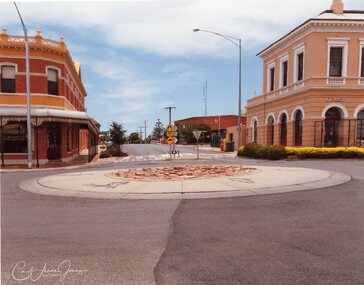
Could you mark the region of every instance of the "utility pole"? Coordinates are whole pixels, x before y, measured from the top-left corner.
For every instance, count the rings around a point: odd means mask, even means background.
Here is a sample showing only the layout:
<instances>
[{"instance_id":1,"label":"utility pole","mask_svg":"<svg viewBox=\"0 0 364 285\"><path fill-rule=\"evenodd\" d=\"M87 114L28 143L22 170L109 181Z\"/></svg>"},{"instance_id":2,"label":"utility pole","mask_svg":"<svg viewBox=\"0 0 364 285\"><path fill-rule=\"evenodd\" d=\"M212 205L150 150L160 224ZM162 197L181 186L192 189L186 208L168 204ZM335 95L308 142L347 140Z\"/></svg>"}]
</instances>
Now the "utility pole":
<instances>
[{"instance_id":1,"label":"utility pole","mask_svg":"<svg viewBox=\"0 0 364 285\"><path fill-rule=\"evenodd\" d=\"M144 143L146 143L147 135L147 120L144 120L144 129L145 139Z\"/></svg>"},{"instance_id":2,"label":"utility pole","mask_svg":"<svg viewBox=\"0 0 364 285\"><path fill-rule=\"evenodd\" d=\"M143 130L142 132L143 126L139 126L138 129L139 127L139 135L142 142L143 139L142 138Z\"/></svg>"},{"instance_id":3,"label":"utility pole","mask_svg":"<svg viewBox=\"0 0 364 285\"><path fill-rule=\"evenodd\" d=\"M31 119L31 112L30 91L30 79L29 58L29 54L28 35L26 27L22 18L19 10L15 2L14 3L15 7L19 16L23 28L25 43L25 49L26 71L26 91L27 97L26 95L27 101L27 160L28 168L32 168L32 140Z\"/></svg>"},{"instance_id":4,"label":"utility pole","mask_svg":"<svg viewBox=\"0 0 364 285\"><path fill-rule=\"evenodd\" d=\"M171 114L172 109L176 109L176 107L165 107L166 110L169 110L169 124L171 124L172 123Z\"/></svg>"}]
</instances>

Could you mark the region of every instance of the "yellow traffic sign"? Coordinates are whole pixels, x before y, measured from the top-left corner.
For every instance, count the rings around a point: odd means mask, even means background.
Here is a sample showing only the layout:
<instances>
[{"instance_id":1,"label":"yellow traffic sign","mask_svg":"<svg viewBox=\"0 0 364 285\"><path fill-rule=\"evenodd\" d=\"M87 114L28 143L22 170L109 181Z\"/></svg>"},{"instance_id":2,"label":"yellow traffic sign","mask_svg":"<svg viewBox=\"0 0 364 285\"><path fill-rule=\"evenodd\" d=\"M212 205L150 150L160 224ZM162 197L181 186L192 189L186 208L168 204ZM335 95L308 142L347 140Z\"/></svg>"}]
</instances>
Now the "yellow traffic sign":
<instances>
[{"instance_id":1,"label":"yellow traffic sign","mask_svg":"<svg viewBox=\"0 0 364 285\"><path fill-rule=\"evenodd\" d=\"M165 141L166 143L170 145L174 143L174 138L172 137L168 137Z\"/></svg>"}]
</instances>

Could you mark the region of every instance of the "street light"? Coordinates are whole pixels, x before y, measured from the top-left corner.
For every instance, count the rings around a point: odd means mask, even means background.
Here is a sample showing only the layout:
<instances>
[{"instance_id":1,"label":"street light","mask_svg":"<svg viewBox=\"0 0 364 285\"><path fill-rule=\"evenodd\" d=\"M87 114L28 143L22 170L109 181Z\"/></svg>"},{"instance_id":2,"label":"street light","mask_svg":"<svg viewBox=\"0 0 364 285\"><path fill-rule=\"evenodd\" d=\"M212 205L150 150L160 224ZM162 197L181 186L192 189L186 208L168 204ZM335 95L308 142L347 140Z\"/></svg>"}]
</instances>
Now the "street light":
<instances>
[{"instance_id":1,"label":"street light","mask_svg":"<svg viewBox=\"0 0 364 285\"><path fill-rule=\"evenodd\" d=\"M242 67L241 60L242 47L241 44L241 38L237 38L230 36L211 31L199 29L193 29L193 32L204 32L216 35L223 38L239 48L239 88L238 109L238 148L240 148L241 144L241 93L242 85L241 80L241 65Z\"/></svg>"},{"instance_id":2,"label":"street light","mask_svg":"<svg viewBox=\"0 0 364 285\"><path fill-rule=\"evenodd\" d=\"M27 160L28 168L32 168L32 141L31 122L31 112L30 91L30 81L29 60L29 54L28 35L27 30L24 23L19 10L15 2L14 3L14 4L18 14L23 28L25 40L26 65L26 78L27 108Z\"/></svg>"}]
</instances>

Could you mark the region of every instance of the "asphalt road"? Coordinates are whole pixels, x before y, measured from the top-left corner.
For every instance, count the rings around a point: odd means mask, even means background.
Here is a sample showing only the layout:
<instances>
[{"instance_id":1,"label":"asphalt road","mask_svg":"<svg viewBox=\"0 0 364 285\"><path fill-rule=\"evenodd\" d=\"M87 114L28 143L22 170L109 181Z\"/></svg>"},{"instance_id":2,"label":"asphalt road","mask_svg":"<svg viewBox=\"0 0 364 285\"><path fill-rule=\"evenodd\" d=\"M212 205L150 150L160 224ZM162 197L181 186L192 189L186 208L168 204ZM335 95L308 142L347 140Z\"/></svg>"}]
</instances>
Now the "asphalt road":
<instances>
[{"instance_id":1,"label":"asphalt road","mask_svg":"<svg viewBox=\"0 0 364 285\"><path fill-rule=\"evenodd\" d=\"M129 201L81 199L41 196L21 191L16 187L19 182L29 178L61 172L65 170L35 172L1 173L2 271L2 284L156 284L255 284L364 284L364 161L310 161L266 162L234 158L218 160L140 163L117 163L97 168L106 169L133 167L151 167L159 165L208 164L280 165L290 167L307 167L340 171L353 175L354 179L348 184L331 188L293 193L241 198L182 201L165 201L151 200ZM71 262L72 271L60 283L60 276L45 275L35 282L28 280L18 282L13 278L12 269L16 278L28 278L29 272L21 273L19 261L26 261L25 269L42 269L45 263L48 271L67 260ZM137 150L127 150L136 155L156 153L160 149L142 149L136 145ZM69 264L65 262L60 268L64 273ZM37 278L40 272L33 272L32 277ZM66 170L72 172L81 170Z\"/></svg>"}]
</instances>

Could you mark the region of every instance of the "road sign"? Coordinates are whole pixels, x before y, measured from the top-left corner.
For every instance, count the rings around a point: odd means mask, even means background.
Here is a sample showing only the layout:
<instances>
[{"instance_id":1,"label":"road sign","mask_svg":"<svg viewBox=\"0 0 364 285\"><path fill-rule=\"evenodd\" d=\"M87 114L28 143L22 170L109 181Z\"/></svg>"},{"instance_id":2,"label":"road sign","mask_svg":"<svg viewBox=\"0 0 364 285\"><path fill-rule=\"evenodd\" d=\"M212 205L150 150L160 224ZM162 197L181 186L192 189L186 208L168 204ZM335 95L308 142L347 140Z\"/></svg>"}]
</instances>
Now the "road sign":
<instances>
[{"instance_id":1,"label":"road sign","mask_svg":"<svg viewBox=\"0 0 364 285\"><path fill-rule=\"evenodd\" d=\"M202 133L202 131L201 131L195 130L197 131L193 131L193 135L194 135L197 141L198 141L198 140Z\"/></svg>"},{"instance_id":2,"label":"road sign","mask_svg":"<svg viewBox=\"0 0 364 285\"><path fill-rule=\"evenodd\" d=\"M168 137L165 141L167 144L171 145L175 142L174 141L173 137Z\"/></svg>"}]
</instances>

